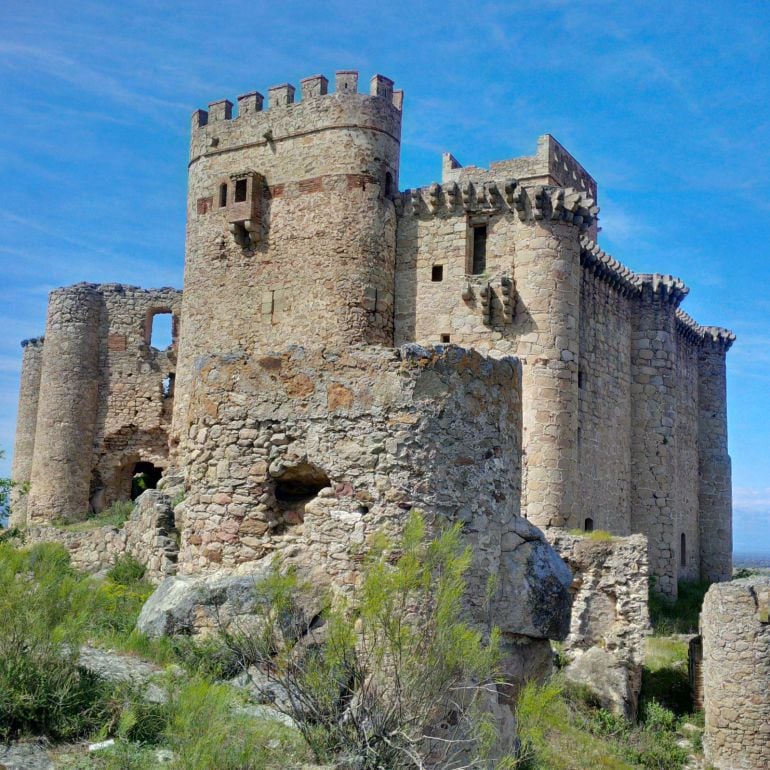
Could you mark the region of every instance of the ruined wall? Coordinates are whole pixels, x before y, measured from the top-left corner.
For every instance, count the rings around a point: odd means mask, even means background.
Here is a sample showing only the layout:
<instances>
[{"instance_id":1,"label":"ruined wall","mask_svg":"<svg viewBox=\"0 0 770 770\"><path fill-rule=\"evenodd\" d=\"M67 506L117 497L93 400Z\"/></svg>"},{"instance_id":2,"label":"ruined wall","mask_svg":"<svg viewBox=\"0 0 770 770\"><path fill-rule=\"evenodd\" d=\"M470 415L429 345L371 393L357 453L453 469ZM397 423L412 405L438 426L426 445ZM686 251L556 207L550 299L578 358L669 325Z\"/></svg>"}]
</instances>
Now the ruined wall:
<instances>
[{"instance_id":1,"label":"ruined wall","mask_svg":"<svg viewBox=\"0 0 770 770\"><path fill-rule=\"evenodd\" d=\"M149 290L117 284L100 286L104 304L100 333L101 341L99 365L100 379L90 503L93 510L100 510L115 501L129 498L134 467L137 462L149 462L159 468L166 468L168 461L168 437L171 421L175 384L177 334L181 309L181 291L169 288ZM172 345L160 350L151 338L154 320L162 313L170 313L172 320Z\"/></svg>"},{"instance_id":2,"label":"ruined wall","mask_svg":"<svg viewBox=\"0 0 770 770\"><path fill-rule=\"evenodd\" d=\"M178 320L182 292L172 289L147 290L118 284L82 284L54 291L50 294L46 331L47 341L43 348L34 449L28 499L29 522L84 518L90 510L100 510L118 499L129 499L134 465L139 461L148 461L159 467L166 467L175 362L175 346L163 351L152 348L150 336L152 319L158 312L169 312Z\"/></svg>"},{"instance_id":3,"label":"ruined wall","mask_svg":"<svg viewBox=\"0 0 770 770\"><path fill-rule=\"evenodd\" d=\"M191 402L186 496L180 512L183 522L179 572L188 574L216 570L253 570L255 563L279 553L318 585L334 585L339 591L353 586L370 536L383 527L397 533L411 507L421 509L431 523L461 521L475 560L469 575L470 608L477 619L484 617L484 591L489 574L499 575L499 591L493 616L503 630L538 638L561 634L568 576L540 533L518 516L520 487L521 371L515 359L492 360L454 346L428 349L408 345L399 350L376 347L318 351L297 347L262 357L209 357L200 367ZM538 582L525 580L532 570L540 574Z\"/></svg>"},{"instance_id":4,"label":"ruined wall","mask_svg":"<svg viewBox=\"0 0 770 770\"><path fill-rule=\"evenodd\" d=\"M572 572L572 609L570 633L563 645L563 653L568 662L563 674L570 680L589 687L599 699L603 707L632 719L636 718L645 648L645 639L650 629L648 606L648 588L649 574L646 538L642 535L601 540L553 529L545 531L547 538Z\"/></svg>"},{"instance_id":5,"label":"ruined wall","mask_svg":"<svg viewBox=\"0 0 770 770\"><path fill-rule=\"evenodd\" d=\"M631 533L630 489L631 483L631 304L629 285L610 282L595 270L593 264L586 264L583 270L580 299L580 325L578 391L578 452L579 460L578 489L575 501L575 513L570 519L570 526L585 530L590 520L589 529L610 531L621 536Z\"/></svg>"},{"instance_id":6,"label":"ruined wall","mask_svg":"<svg viewBox=\"0 0 770 770\"><path fill-rule=\"evenodd\" d=\"M765 770L770 764L770 578L750 578L731 582L712 585L704 600L700 621L703 650L702 670L705 717L704 750L707 760L719 770Z\"/></svg>"},{"instance_id":7,"label":"ruined wall","mask_svg":"<svg viewBox=\"0 0 770 770\"><path fill-rule=\"evenodd\" d=\"M15 485L12 489L10 502L11 508L9 525L13 527L23 527L26 523L27 487L30 481L33 460L44 341L42 337L22 341L23 351L16 428L11 477Z\"/></svg>"},{"instance_id":8,"label":"ruined wall","mask_svg":"<svg viewBox=\"0 0 770 770\"><path fill-rule=\"evenodd\" d=\"M146 578L154 582L176 573L178 548L174 526L174 518L169 498L158 491L148 490L139 497L130 517L122 527L104 526L92 529L76 531L44 524L30 526L27 531L27 543L46 542L59 542L70 551L72 565L77 569L91 573L101 572L110 568L121 555L129 555L147 567Z\"/></svg>"},{"instance_id":9,"label":"ruined wall","mask_svg":"<svg viewBox=\"0 0 770 770\"><path fill-rule=\"evenodd\" d=\"M238 116L233 118L229 101L219 102L193 116L189 173L184 314L185 330L180 351L175 421L179 438L184 441L186 407L195 360L210 353L269 351L292 343L312 345L370 343L393 344L393 282L396 217L391 197L397 189L401 124L401 95L390 80L379 75L372 78L369 95L357 94L357 72L338 72L335 93L327 93L327 80L320 75L302 81L302 101L295 103L293 86L285 85L269 89L269 109L262 111L262 95L255 93L239 98ZM239 182L248 201L237 203Z\"/></svg>"}]
</instances>

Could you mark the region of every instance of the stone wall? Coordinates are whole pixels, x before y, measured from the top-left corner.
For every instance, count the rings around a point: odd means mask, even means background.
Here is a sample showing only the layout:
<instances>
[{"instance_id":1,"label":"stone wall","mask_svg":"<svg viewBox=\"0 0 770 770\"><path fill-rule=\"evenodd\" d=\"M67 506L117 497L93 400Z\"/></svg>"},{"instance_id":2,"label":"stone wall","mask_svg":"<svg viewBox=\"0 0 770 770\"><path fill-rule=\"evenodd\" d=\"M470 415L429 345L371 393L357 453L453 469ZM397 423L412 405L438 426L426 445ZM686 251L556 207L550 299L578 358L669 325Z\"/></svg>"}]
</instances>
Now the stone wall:
<instances>
[{"instance_id":1,"label":"stone wall","mask_svg":"<svg viewBox=\"0 0 770 770\"><path fill-rule=\"evenodd\" d=\"M719 770L766 770L770 765L770 578L750 578L711 586L704 600L700 622L703 650L702 672L705 715L704 749L707 760Z\"/></svg>"},{"instance_id":2,"label":"stone wall","mask_svg":"<svg viewBox=\"0 0 770 770\"><path fill-rule=\"evenodd\" d=\"M343 350L291 348L282 352L251 358L243 356L210 357L200 364L190 404L189 445L186 500L177 510L182 520L181 574L223 570L248 572L277 553L317 584L348 591L356 582L361 558L372 534L383 528L397 534L411 508L423 510L430 524L460 521L474 560L469 575L469 609L478 620L487 619L484 598L489 575L498 576L498 590L491 616L503 631L535 638L557 638L565 633L568 573L537 530L520 517L521 368L514 358L493 359L456 347L390 349L368 346Z\"/></svg>"},{"instance_id":3,"label":"stone wall","mask_svg":"<svg viewBox=\"0 0 770 770\"><path fill-rule=\"evenodd\" d=\"M129 555L147 567L146 577L154 583L176 573L178 547L174 525L174 517L168 497L154 490L148 490L139 497L130 517L122 527L104 526L82 531L73 531L49 525L33 525L27 529L27 544L41 542L59 542L69 550L73 566L80 570L92 573L101 572L110 568L120 555Z\"/></svg>"},{"instance_id":4,"label":"stone wall","mask_svg":"<svg viewBox=\"0 0 770 770\"><path fill-rule=\"evenodd\" d=\"M82 519L91 511L100 511L115 501L129 499L135 463L148 462L161 469L167 465L176 350L175 339L167 350L159 350L150 343L154 316L160 313L171 313L176 331L182 293L173 289L146 290L119 284L81 284L51 292L46 330L48 339L43 347L37 395L27 374L20 399L23 406L17 454L21 463L28 454L31 414L36 414L28 503L30 525L58 518L72 520ZM23 482L24 468L15 472Z\"/></svg>"},{"instance_id":5,"label":"stone wall","mask_svg":"<svg viewBox=\"0 0 770 770\"><path fill-rule=\"evenodd\" d=\"M607 540L575 535L557 530L546 530L547 539L572 571L572 610L570 632L564 644L564 653L568 661L564 674L569 680L590 687L604 707L632 719L636 718L645 648L645 639L650 629L648 606L649 574L646 537L638 535Z\"/></svg>"},{"instance_id":6,"label":"stone wall","mask_svg":"<svg viewBox=\"0 0 770 770\"><path fill-rule=\"evenodd\" d=\"M580 351L578 381L578 452L579 472L574 514L568 520L569 527L601 529L625 536L631 532L631 363L630 358L632 305L627 288L602 279L587 265L582 274L580 301Z\"/></svg>"}]
</instances>

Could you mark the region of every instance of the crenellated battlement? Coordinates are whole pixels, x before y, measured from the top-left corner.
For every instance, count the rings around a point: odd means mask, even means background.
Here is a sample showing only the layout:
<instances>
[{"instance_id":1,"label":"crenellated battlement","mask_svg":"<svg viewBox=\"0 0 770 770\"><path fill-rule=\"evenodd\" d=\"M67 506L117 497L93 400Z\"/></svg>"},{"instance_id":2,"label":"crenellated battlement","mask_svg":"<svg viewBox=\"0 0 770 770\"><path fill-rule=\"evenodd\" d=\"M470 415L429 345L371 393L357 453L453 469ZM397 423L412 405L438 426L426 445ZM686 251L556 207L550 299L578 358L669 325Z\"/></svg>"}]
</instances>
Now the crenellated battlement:
<instances>
[{"instance_id":1,"label":"crenellated battlement","mask_svg":"<svg viewBox=\"0 0 770 770\"><path fill-rule=\"evenodd\" d=\"M672 304L677 308L689 292L689 287L680 279L673 275L655 274L638 274L637 279L642 298L650 300L655 299Z\"/></svg>"},{"instance_id":2,"label":"crenellated battlement","mask_svg":"<svg viewBox=\"0 0 770 770\"><path fill-rule=\"evenodd\" d=\"M630 296L639 293L638 276L635 272L602 250L593 240L583 237L581 241L581 264L594 275L612 286L625 296Z\"/></svg>"},{"instance_id":3,"label":"crenellated battlement","mask_svg":"<svg viewBox=\"0 0 770 770\"><path fill-rule=\"evenodd\" d=\"M395 200L398 214L409 216L424 217L444 215L494 213L509 211L515 214L521 222L530 222L540 220L560 221L575 225L583 232L596 223L599 209L593 198L572 188L564 188L539 185L527 187L514 178L477 181L466 180L460 183L453 181L443 184L434 183L425 187L409 189L399 194Z\"/></svg>"},{"instance_id":4,"label":"crenellated battlement","mask_svg":"<svg viewBox=\"0 0 770 770\"><path fill-rule=\"evenodd\" d=\"M288 83L272 86L267 89L267 104L262 93L253 91L238 97L236 111L231 100L223 99L210 103L208 110L198 109L192 115L191 161L203 155L215 154L242 147L274 144L294 137L332 128L361 127L389 133L395 138L400 136L400 125L403 102L403 91L394 90L394 81L378 73L371 78L368 94L358 93L358 72L345 70L336 72L334 92L329 92L329 80L320 73L300 80L299 95L294 85Z\"/></svg>"}]
</instances>

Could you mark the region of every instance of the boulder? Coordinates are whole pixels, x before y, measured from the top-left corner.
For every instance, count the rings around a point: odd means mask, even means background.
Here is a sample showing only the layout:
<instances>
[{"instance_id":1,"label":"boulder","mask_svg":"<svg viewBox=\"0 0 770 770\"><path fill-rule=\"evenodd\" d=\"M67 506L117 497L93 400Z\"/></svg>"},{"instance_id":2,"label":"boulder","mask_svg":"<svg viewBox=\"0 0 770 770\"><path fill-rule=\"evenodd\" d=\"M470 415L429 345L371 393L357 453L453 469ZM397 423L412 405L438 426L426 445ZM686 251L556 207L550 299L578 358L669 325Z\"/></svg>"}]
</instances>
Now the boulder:
<instances>
[{"instance_id":1,"label":"boulder","mask_svg":"<svg viewBox=\"0 0 770 770\"><path fill-rule=\"evenodd\" d=\"M165 578L144 605L137 621L137 629L151 638L179 634L195 634L206 631L212 631L222 626L227 627L241 620L245 622L254 616L257 600L254 588L269 575L270 566L266 564L263 569L248 575L233 575L221 574L198 576L174 576Z\"/></svg>"}]
</instances>

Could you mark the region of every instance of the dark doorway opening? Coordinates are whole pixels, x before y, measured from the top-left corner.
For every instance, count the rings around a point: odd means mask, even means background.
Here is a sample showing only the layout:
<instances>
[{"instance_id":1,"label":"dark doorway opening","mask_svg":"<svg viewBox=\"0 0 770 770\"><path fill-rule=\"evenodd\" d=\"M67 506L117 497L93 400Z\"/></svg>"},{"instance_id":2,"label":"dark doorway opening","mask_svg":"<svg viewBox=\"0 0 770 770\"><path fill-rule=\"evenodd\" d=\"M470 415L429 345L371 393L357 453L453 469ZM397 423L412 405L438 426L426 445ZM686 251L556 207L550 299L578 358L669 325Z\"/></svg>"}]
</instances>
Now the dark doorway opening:
<instances>
[{"instance_id":1,"label":"dark doorway opening","mask_svg":"<svg viewBox=\"0 0 770 770\"><path fill-rule=\"evenodd\" d=\"M594 523L593 519L589 517L585 519L584 526L584 531L587 532L592 532L594 529Z\"/></svg>"},{"instance_id":2,"label":"dark doorway opening","mask_svg":"<svg viewBox=\"0 0 770 770\"><path fill-rule=\"evenodd\" d=\"M131 491L131 500L135 500L139 496L148 489L155 489L162 475L162 469L155 466L149 462L137 462L134 467L132 476Z\"/></svg>"}]
</instances>

